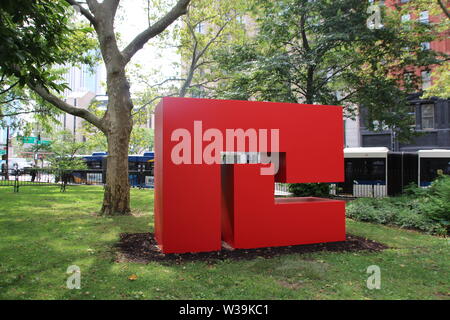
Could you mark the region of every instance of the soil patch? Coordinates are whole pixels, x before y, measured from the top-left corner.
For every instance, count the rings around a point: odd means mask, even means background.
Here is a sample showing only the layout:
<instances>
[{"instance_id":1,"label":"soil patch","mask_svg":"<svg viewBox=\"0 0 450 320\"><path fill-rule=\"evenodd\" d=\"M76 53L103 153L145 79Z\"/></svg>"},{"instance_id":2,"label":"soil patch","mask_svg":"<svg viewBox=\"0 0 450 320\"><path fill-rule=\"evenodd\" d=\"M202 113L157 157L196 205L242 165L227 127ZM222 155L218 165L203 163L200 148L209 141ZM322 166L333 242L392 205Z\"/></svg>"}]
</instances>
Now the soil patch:
<instances>
[{"instance_id":1,"label":"soil patch","mask_svg":"<svg viewBox=\"0 0 450 320\"><path fill-rule=\"evenodd\" d=\"M258 257L269 258L281 255L300 253L298 254L324 251L335 252L349 252L362 251L377 252L388 248L387 246L372 240L361 237L347 234L347 241L292 246L260 248L254 249L241 249L231 250L225 246L220 251L195 253L173 254L163 254L159 249L153 233L121 233L120 240L116 245L118 252L117 262L137 262L141 263L158 262L163 262L180 263L190 261L203 261L212 263L223 260L250 260Z\"/></svg>"}]
</instances>

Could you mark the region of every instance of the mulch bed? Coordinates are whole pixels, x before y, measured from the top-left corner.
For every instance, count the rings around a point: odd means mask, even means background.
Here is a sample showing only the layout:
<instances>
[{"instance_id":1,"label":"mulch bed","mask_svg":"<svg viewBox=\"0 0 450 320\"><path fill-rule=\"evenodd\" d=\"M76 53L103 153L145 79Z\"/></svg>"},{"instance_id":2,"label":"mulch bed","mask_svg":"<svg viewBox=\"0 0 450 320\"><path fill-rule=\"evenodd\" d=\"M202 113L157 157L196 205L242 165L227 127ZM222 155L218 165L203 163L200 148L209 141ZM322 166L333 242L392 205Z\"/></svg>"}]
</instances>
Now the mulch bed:
<instances>
[{"instance_id":1,"label":"mulch bed","mask_svg":"<svg viewBox=\"0 0 450 320\"><path fill-rule=\"evenodd\" d=\"M172 254L163 254L159 249L152 233L121 233L120 240L116 247L118 251L116 262L137 262L141 263L158 262L180 263L191 261L203 261L211 264L218 261L225 260L250 260L258 257L269 258L281 255L299 253L310 253L323 251L332 252L354 252L358 251L377 252L389 248L385 245L362 237L347 234L347 240L342 242L335 242L315 244L301 245L278 247L272 247L253 249L239 249L233 250L223 247L221 251L196 253Z\"/></svg>"}]
</instances>

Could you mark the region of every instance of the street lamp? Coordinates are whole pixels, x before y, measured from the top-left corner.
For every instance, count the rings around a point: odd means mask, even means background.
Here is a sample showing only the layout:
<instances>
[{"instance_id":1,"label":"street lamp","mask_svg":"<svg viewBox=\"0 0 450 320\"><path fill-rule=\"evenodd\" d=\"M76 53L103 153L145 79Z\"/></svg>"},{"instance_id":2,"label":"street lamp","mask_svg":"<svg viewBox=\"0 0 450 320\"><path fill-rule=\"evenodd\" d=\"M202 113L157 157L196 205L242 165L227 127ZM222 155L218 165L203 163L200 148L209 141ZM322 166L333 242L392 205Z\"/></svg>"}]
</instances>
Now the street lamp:
<instances>
[{"instance_id":1,"label":"street lamp","mask_svg":"<svg viewBox=\"0 0 450 320\"><path fill-rule=\"evenodd\" d=\"M6 181L7 180L9 180L9 175L8 171L9 167L9 155L10 137L10 123L7 118L6 121L6 151L4 156L1 157L5 160L5 164L4 168L0 168L1 169L5 169L4 172Z\"/></svg>"}]
</instances>

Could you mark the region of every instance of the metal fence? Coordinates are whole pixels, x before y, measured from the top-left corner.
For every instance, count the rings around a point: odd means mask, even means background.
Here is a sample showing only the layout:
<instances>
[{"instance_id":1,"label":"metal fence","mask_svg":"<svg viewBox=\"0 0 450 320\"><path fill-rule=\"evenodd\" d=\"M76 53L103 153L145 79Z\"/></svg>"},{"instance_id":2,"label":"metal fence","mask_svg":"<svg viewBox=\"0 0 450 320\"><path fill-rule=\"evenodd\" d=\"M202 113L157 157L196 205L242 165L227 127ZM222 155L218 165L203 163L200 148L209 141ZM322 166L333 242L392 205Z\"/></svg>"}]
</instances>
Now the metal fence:
<instances>
[{"instance_id":1,"label":"metal fence","mask_svg":"<svg viewBox=\"0 0 450 320\"><path fill-rule=\"evenodd\" d=\"M289 190L289 184L285 183L275 183L275 195L278 196L288 196L292 195Z\"/></svg>"},{"instance_id":2,"label":"metal fence","mask_svg":"<svg viewBox=\"0 0 450 320\"><path fill-rule=\"evenodd\" d=\"M375 197L387 197L387 188L385 184L379 183L365 183L361 184L356 181L355 180L351 186L345 185L342 183L330 183L330 196L337 197L349 198L368 197L372 198ZM289 190L289 183L275 183L275 196L292 196L292 194Z\"/></svg>"},{"instance_id":3,"label":"metal fence","mask_svg":"<svg viewBox=\"0 0 450 320\"><path fill-rule=\"evenodd\" d=\"M104 185L106 181L106 172L101 169L75 170L41 169L35 169L17 170L11 169L7 172L4 170L0 172L0 187L5 186L13 187L14 192L19 192L21 187L32 186L59 186L62 193L68 186L75 185ZM374 183L362 183L355 180L353 183L344 182L331 184L330 193L331 196L347 197L384 197L388 195L386 184L378 182ZM130 170L129 175L130 186L138 188L154 188L154 179L152 171L142 170ZM275 196L288 196L292 195L289 191L289 184L285 183L275 183Z\"/></svg>"},{"instance_id":4,"label":"metal fence","mask_svg":"<svg viewBox=\"0 0 450 320\"><path fill-rule=\"evenodd\" d=\"M65 172L60 170L52 169L28 169L24 170L16 169L11 169L5 170L5 169L1 171L0 178L0 186L10 186L14 188L14 192L18 192L20 187L25 186L60 186L62 192L65 190L66 182L65 184L66 179Z\"/></svg>"},{"instance_id":5,"label":"metal fence","mask_svg":"<svg viewBox=\"0 0 450 320\"><path fill-rule=\"evenodd\" d=\"M386 185L378 183L372 184L361 184L356 181L349 187L344 185L344 183L330 183L330 196L337 197L349 198L368 197L372 198L375 197L387 197L387 190ZM275 183L275 196L292 196L292 194L289 190L289 184L285 183Z\"/></svg>"},{"instance_id":6,"label":"metal fence","mask_svg":"<svg viewBox=\"0 0 450 320\"><path fill-rule=\"evenodd\" d=\"M347 197L351 197L355 198L360 197L368 197L372 198L379 197L386 197L388 194L386 185L382 183L360 183L357 181L355 181L351 184L337 183L331 184L330 195L334 196Z\"/></svg>"},{"instance_id":7,"label":"metal fence","mask_svg":"<svg viewBox=\"0 0 450 320\"><path fill-rule=\"evenodd\" d=\"M61 191L64 192L69 185L104 185L106 181L106 172L102 170L69 170L47 169L26 169L24 170L10 169L7 171L3 169L0 173L0 186L13 187L15 192L19 192L21 187L32 186L59 186ZM129 179L131 187L144 188L154 188L154 180L151 171L142 170L140 171L129 171Z\"/></svg>"}]
</instances>

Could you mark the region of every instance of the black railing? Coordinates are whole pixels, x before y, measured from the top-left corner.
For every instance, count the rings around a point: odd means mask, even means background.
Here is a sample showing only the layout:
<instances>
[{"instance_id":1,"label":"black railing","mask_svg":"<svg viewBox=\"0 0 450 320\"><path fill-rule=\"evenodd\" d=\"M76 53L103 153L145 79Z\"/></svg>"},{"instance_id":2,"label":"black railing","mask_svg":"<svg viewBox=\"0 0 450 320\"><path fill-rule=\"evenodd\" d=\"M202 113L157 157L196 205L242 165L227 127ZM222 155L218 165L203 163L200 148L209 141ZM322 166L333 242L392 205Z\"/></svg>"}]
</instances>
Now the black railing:
<instances>
[{"instance_id":1,"label":"black railing","mask_svg":"<svg viewBox=\"0 0 450 320\"><path fill-rule=\"evenodd\" d=\"M20 187L31 186L59 186L61 191L64 192L69 185L104 185L106 181L106 172L102 170L89 169L87 170L71 170L49 169L10 169L7 171L3 169L0 173L0 187L5 186L9 186L14 188L14 192L18 192ZM144 188L154 188L152 172L145 170L140 170L138 171L129 171L129 179L131 187Z\"/></svg>"}]
</instances>

